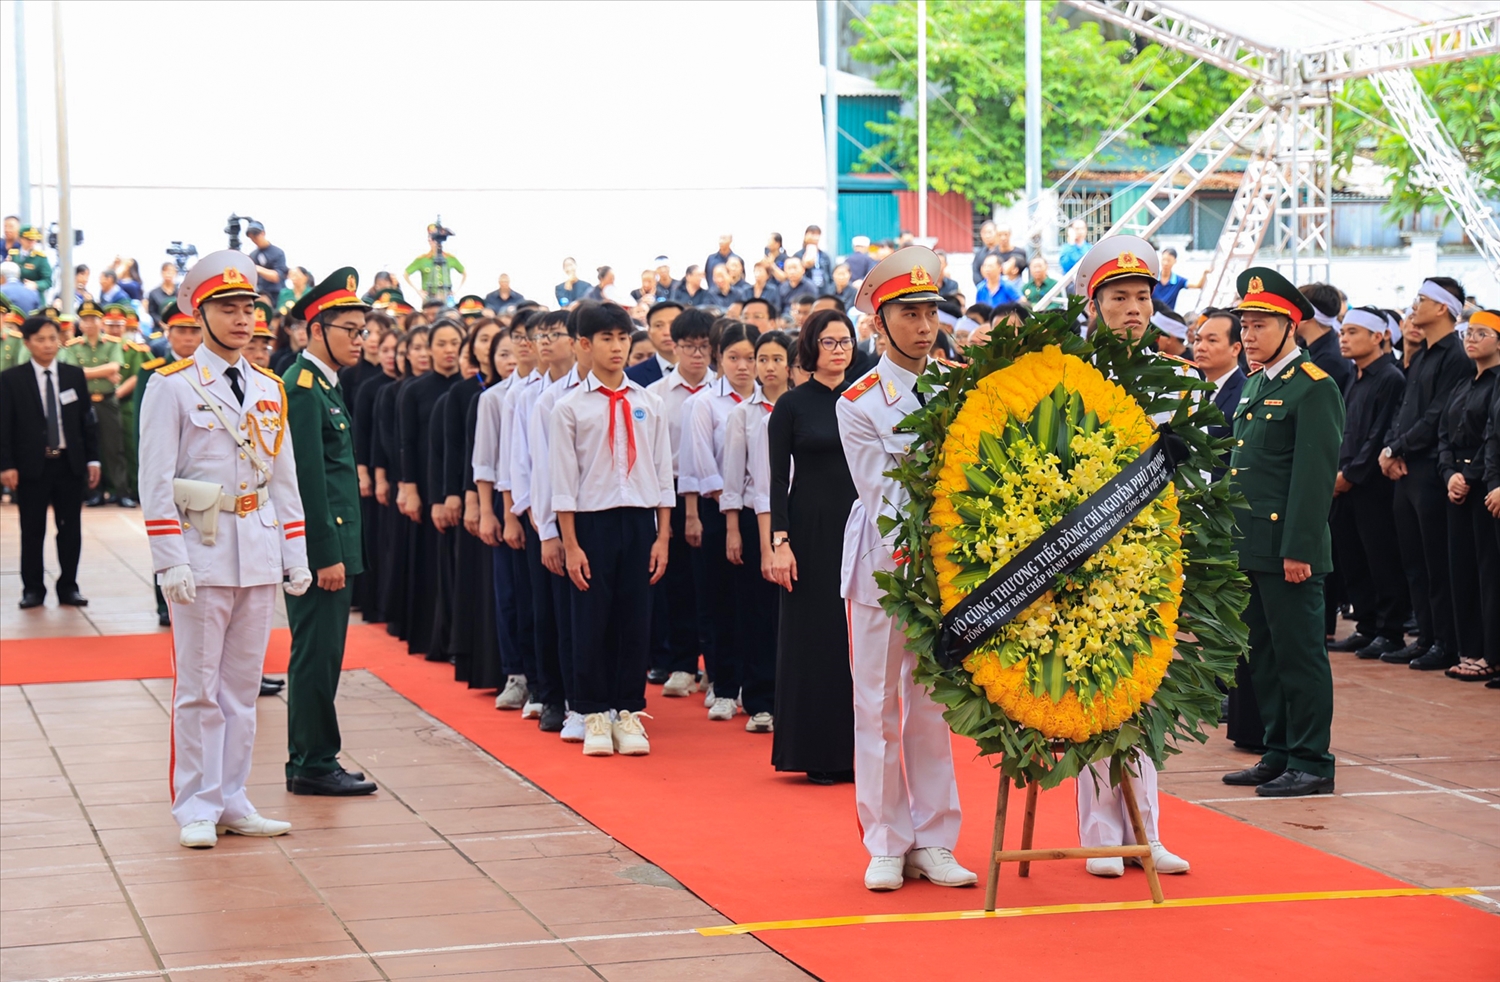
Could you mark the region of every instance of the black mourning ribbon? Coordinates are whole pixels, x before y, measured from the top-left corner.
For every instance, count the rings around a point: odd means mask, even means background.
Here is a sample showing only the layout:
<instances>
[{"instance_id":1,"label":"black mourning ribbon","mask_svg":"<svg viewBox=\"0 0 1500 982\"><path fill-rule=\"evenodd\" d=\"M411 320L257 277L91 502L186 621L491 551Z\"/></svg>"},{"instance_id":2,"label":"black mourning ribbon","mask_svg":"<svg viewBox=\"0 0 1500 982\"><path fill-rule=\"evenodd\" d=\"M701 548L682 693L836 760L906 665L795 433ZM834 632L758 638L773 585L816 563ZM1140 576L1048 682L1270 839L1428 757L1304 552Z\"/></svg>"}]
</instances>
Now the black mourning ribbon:
<instances>
[{"instance_id":1,"label":"black mourning ribbon","mask_svg":"<svg viewBox=\"0 0 1500 982\"><path fill-rule=\"evenodd\" d=\"M1057 579L1078 568L1123 529L1172 479L1176 470L1191 454L1187 443L1163 424L1153 445L970 593L943 618L935 656L945 670L961 664L964 658L1056 584Z\"/></svg>"}]
</instances>

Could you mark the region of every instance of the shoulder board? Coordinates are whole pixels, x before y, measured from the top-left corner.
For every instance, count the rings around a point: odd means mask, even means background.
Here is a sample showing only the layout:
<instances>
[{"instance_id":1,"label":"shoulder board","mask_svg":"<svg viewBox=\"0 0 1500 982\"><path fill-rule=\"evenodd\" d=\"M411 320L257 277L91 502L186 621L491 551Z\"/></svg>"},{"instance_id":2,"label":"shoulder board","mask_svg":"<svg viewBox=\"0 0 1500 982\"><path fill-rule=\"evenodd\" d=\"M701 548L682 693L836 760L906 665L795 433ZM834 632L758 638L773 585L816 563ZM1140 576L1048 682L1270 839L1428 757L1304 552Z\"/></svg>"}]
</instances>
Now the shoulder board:
<instances>
[{"instance_id":1,"label":"shoulder board","mask_svg":"<svg viewBox=\"0 0 1500 982\"><path fill-rule=\"evenodd\" d=\"M159 370L156 374L164 376L172 374L181 370L193 364L195 359L191 357L179 360Z\"/></svg>"},{"instance_id":2,"label":"shoulder board","mask_svg":"<svg viewBox=\"0 0 1500 982\"><path fill-rule=\"evenodd\" d=\"M120 343L122 339L118 336L110 335L106 333L102 335L104 341L112 343Z\"/></svg>"},{"instance_id":3,"label":"shoulder board","mask_svg":"<svg viewBox=\"0 0 1500 982\"><path fill-rule=\"evenodd\" d=\"M157 357L143 363L140 367L143 370L154 370L159 368L166 363L165 358Z\"/></svg>"},{"instance_id":4,"label":"shoulder board","mask_svg":"<svg viewBox=\"0 0 1500 982\"><path fill-rule=\"evenodd\" d=\"M1182 357L1161 352L1157 352L1158 357L1181 364L1192 367L1196 367L1194 363L1187 359Z\"/></svg>"},{"instance_id":5,"label":"shoulder board","mask_svg":"<svg viewBox=\"0 0 1500 982\"><path fill-rule=\"evenodd\" d=\"M128 340L124 342L126 349L138 352L145 353L151 350L148 345Z\"/></svg>"},{"instance_id":6,"label":"shoulder board","mask_svg":"<svg viewBox=\"0 0 1500 982\"><path fill-rule=\"evenodd\" d=\"M872 372L844 390L843 397L848 400L854 401L873 388L880 382L878 372Z\"/></svg>"},{"instance_id":7,"label":"shoulder board","mask_svg":"<svg viewBox=\"0 0 1500 982\"><path fill-rule=\"evenodd\" d=\"M19 339L23 339L24 335L18 330L7 328L6 331L6 335L12 338Z\"/></svg>"},{"instance_id":8,"label":"shoulder board","mask_svg":"<svg viewBox=\"0 0 1500 982\"><path fill-rule=\"evenodd\" d=\"M274 379L278 386L283 385L283 379L273 371L267 368L257 365L252 364L252 368L264 375Z\"/></svg>"},{"instance_id":9,"label":"shoulder board","mask_svg":"<svg viewBox=\"0 0 1500 982\"><path fill-rule=\"evenodd\" d=\"M65 347L70 347L85 343L86 339L81 335L73 338L65 343Z\"/></svg>"},{"instance_id":10,"label":"shoulder board","mask_svg":"<svg viewBox=\"0 0 1500 982\"><path fill-rule=\"evenodd\" d=\"M313 384L313 374L311 370L307 369L302 369L299 374L297 380L296 385L301 388L312 388Z\"/></svg>"},{"instance_id":11,"label":"shoulder board","mask_svg":"<svg viewBox=\"0 0 1500 982\"><path fill-rule=\"evenodd\" d=\"M1309 361L1302 363L1301 367L1304 372L1315 381L1319 381L1330 377L1328 374L1314 363Z\"/></svg>"}]
</instances>

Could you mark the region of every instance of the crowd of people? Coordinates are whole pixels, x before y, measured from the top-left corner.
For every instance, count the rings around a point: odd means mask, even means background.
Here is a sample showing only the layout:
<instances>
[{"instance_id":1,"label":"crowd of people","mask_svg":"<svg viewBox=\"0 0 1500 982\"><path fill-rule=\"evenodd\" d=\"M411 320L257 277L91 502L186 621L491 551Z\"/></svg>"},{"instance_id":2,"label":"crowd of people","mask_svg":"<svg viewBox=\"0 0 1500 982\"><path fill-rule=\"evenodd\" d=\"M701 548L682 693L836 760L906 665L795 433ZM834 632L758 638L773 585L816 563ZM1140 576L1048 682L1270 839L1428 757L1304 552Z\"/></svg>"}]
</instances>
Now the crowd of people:
<instances>
[{"instance_id":1,"label":"crowd of people","mask_svg":"<svg viewBox=\"0 0 1500 982\"><path fill-rule=\"evenodd\" d=\"M642 272L636 290L619 284L607 266L588 287L565 261L551 306L523 297L501 276L497 291L448 300L455 259L412 264L425 291L411 304L394 277L382 272L363 294L352 268L321 280L288 265L260 226L244 275L227 269L214 289L255 298L243 353L250 364L283 383L282 423L245 427L279 444L283 430L329 455L347 443L351 492L306 509L346 541L336 578L316 563L310 596L335 595L420 657L452 665L455 684L496 692L496 709L534 720L587 755L649 754L647 695L702 700L706 722L743 721L750 735L769 735L770 763L819 785L855 781L862 685L849 660L850 640L888 629L853 621L847 521L885 470L852 476L846 403L868 389L849 387L879 365L956 358L1030 315L1055 284L1041 255L1030 257L988 224L971 268L974 300L950 276L943 255L859 239L848 257L830 257L813 225L789 254L777 235L747 272L730 236L678 278L666 256ZM1476 308L1456 281L1436 276L1408 312L1353 306L1328 283L1301 286L1288 325L1304 358L1339 386L1338 477L1327 505L1333 571L1325 580L1325 643L1359 657L1440 672L1500 689L1500 313ZM7 299L7 359L34 357L33 337L55 327L62 360L84 371L92 412L87 445L103 459L100 500L132 506L138 497L121 419L127 406L144 415L143 396L153 375L177 375L204 349L207 316L193 309L204 272L178 286L170 263L150 296L149 328L128 299L79 294L75 321L44 305L28 314ZM1262 367L1246 339L1247 307L1182 314L1172 307L1184 284L1152 250L1146 315L1123 329L1212 384L1232 437L1247 379ZM922 337L923 351L893 353L890 319L868 300L877 265L919 251L933 264L904 271L938 328ZM360 794L375 789L363 776L343 772L333 745L288 766L288 785L306 793ZM1269 740L1247 668L1228 701L1229 735L1240 748L1263 752ZM42 603L39 540L23 562L24 607ZM326 393L315 414L323 434L285 419L305 390ZM302 636L343 648L327 617L300 614ZM162 622L171 623L186 592L164 576L156 597ZM1063 265L1098 266L1075 225ZM964 879L949 855L934 858L936 878ZM334 679L304 682L332 706ZM1335 640L1340 611L1357 623L1351 636ZM76 585L76 549L58 584ZM1216 478L1235 481L1238 471L1229 455ZM178 534L148 513L153 536ZM13 464L0 467L0 480L16 487ZM890 678L868 684L893 699ZM1100 329L1094 306L1080 331Z\"/></svg>"}]
</instances>

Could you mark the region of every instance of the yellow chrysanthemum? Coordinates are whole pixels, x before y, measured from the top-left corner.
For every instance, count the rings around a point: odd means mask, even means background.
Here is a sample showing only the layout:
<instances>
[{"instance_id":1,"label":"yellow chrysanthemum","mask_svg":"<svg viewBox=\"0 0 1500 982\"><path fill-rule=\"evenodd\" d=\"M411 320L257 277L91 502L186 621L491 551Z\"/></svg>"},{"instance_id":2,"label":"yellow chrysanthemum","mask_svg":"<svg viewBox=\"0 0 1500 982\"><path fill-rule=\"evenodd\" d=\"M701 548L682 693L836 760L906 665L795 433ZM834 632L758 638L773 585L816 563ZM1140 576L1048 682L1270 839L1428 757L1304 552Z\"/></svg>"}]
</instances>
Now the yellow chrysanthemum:
<instances>
[{"instance_id":1,"label":"yellow chrysanthemum","mask_svg":"<svg viewBox=\"0 0 1500 982\"><path fill-rule=\"evenodd\" d=\"M1086 362L1049 345L978 381L946 433L930 517L937 530L930 541L944 614L974 588L953 583L963 569L954 554L967 548L965 561L989 564L992 572L1046 531L1040 515L1090 494L1120 471L1121 447L1143 452L1156 437L1155 428L1134 399ZM1027 608L963 663L974 684L1013 721L1049 736L1079 742L1123 724L1154 694L1171 661L1182 587L1181 533L1175 493L1170 487L1114 539L1085 563L1091 589L1064 588L1068 578ZM981 502L983 517L978 526L959 515L953 494L973 496L964 467L980 463L980 434L1002 435L1009 419L1024 427L1039 403L1059 386L1080 396L1084 409L1098 416L1099 430L1075 433L1069 446L1075 461L1068 474L1060 473L1057 457L1033 444L1013 448L1015 472ZM1151 628L1149 652L1135 654L1129 673L1096 687L1087 702L1080 699L1074 684L1111 664L1119 653L1118 639L1138 635L1153 613L1158 623ZM1062 657L1068 683L1060 701L1035 693L1032 656ZM1150 606L1141 597L1166 590L1172 600Z\"/></svg>"}]
</instances>

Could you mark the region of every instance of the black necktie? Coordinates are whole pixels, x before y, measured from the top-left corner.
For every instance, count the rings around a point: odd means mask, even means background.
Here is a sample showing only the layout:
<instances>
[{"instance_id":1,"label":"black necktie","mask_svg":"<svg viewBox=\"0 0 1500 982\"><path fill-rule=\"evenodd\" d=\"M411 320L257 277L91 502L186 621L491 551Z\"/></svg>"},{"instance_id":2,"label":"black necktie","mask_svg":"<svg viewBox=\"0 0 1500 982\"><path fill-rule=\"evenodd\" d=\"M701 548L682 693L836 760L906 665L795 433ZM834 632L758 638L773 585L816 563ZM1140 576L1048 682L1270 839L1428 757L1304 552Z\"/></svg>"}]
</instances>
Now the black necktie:
<instances>
[{"instance_id":1,"label":"black necktie","mask_svg":"<svg viewBox=\"0 0 1500 982\"><path fill-rule=\"evenodd\" d=\"M50 368L44 370L46 392L45 401L47 449L55 451L60 447L60 425L56 393L52 383L52 372Z\"/></svg>"},{"instance_id":2,"label":"black necktie","mask_svg":"<svg viewBox=\"0 0 1500 982\"><path fill-rule=\"evenodd\" d=\"M235 367L227 367L226 373L233 391L239 404L243 407L244 397L244 391L240 379L240 371Z\"/></svg>"},{"instance_id":3,"label":"black necktie","mask_svg":"<svg viewBox=\"0 0 1500 982\"><path fill-rule=\"evenodd\" d=\"M924 392L920 391L916 383L914 383L911 390L918 400L920 405L925 407L927 400L927 396Z\"/></svg>"}]
</instances>

